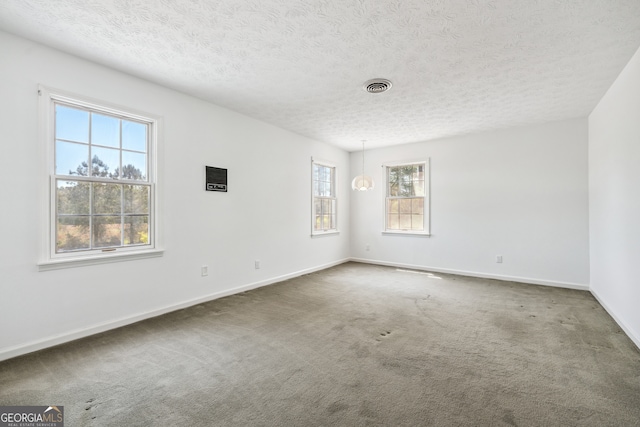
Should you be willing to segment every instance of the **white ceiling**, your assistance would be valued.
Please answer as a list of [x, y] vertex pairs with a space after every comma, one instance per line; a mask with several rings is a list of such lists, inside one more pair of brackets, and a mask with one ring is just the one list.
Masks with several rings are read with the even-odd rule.
[[[0, 5], [0, 29], [46, 44], [218, 104], [283, 128], [352, 151], [361, 149], [361, 140], [367, 140], [367, 149], [493, 129], [587, 116], [640, 45], [640, 0], [203, 0], [1, 0]], [[366, 80], [378, 77], [390, 79], [394, 88], [383, 94], [367, 94], [361, 87]]]

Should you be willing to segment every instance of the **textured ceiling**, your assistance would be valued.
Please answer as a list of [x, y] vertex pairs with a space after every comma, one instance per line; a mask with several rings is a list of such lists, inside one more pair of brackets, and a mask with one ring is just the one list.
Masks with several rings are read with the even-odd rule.
[[[176, 89], [292, 131], [352, 151], [361, 148], [361, 140], [367, 140], [367, 148], [392, 145], [499, 128], [587, 116], [640, 45], [640, 0], [155, 0], [1, 0], [0, 11], [1, 29]], [[378, 77], [390, 79], [394, 88], [383, 94], [367, 94], [361, 87], [366, 80]]]

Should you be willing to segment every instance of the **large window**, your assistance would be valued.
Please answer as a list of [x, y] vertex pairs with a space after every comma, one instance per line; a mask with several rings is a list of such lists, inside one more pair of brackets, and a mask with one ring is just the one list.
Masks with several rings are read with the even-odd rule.
[[429, 184], [428, 161], [414, 163], [389, 165], [385, 165], [386, 183], [385, 212], [385, 232], [419, 234], [429, 234], [429, 219], [428, 196]]
[[337, 233], [337, 209], [336, 186], [336, 167], [328, 164], [312, 161], [312, 183], [313, 189], [312, 212], [312, 235], [320, 234]]
[[155, 169], [154, 155], [156, 120], [138, 115], [41, 90], [41, 96], [46, 96], [45, 117], [48, 149], [49, 191], [50, 215], [48, 221], [49, 230], [48, 255], [44, 261], [67, 261], [81, 258], [133, 254], [155, 249]]

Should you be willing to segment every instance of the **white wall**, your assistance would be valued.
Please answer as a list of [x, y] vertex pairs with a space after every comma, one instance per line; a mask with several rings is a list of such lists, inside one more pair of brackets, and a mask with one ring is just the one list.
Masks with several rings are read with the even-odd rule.
[[589, 172], [591, 280], [591, 291], [640, 348], [640, 265], [640, 49], [625, 68], [589, 117]]
[[[589, 282], [588, 221], [587, 122], [585, 118], [458, 137], [367, 151], [365, 155], [366, 172], [374, 177], [377, 186], [373, 191], [353, 194], [351, 209], [351, 256], [364, 260], [498, 278], [514, 278], [521, 281], [587, 289]], [[383, 170], [380, 165], [385, 162], [424, 159], [431, 158], [431, 237], [382, 235], [384, 196]], [[351, 153], [351, 171], [360, 171], [361, 153]], [[503, 255], [503, 264], [496, 263], [496, 255]]]
[[[0, 114], [2, 138], [0, 161], [1, 184], [0, 235], [3, 239], [0, 252], [0, 359], [135, 320], [170, 308], [253, 286], [339, 262], [349, 257], [349, 155], [340, 149], [308, 139], [202, 101], [5, 33], [0, 32]], [[43, 272], [38, 272], [40, 183], [37, 167], [41, 146], [38, 140], [37, 84], [55, 88], [162, 116], [165, 132], [160, 144], [165, 156], [162, 171], [165, 256], [157, 258]], [[311, 239], [310, 234], [311, 221], [310, 198], [311, 156], [330, 161], [339, 167], [340, 235]], [[229, 193], [204, 192], [204, 165], [229, 168]], [[200, 277], [200, 266], [209, 264], [209, 277]], [[261, 259], [262, 269], [254, 270], [254, 259]]]

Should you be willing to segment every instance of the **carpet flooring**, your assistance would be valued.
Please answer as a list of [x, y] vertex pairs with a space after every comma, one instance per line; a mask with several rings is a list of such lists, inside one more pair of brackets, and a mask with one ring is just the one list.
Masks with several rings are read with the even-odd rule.
[[352, 263], [181, 310], [135, 324], [0, 363], [0, 405], [64, 405], [66, 426], [579, 426], [640, 426], [640, 351], [588, 292]]

